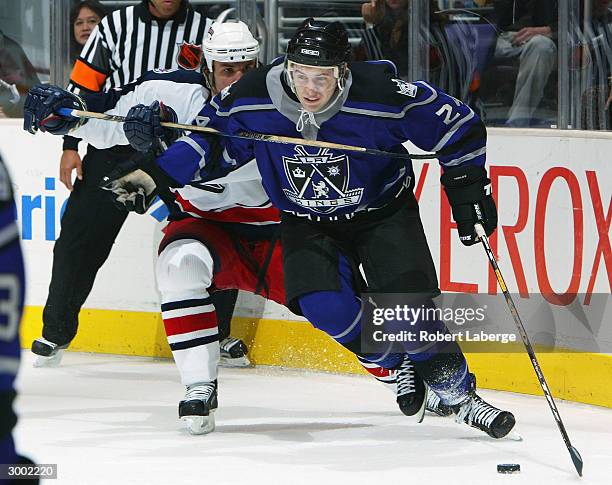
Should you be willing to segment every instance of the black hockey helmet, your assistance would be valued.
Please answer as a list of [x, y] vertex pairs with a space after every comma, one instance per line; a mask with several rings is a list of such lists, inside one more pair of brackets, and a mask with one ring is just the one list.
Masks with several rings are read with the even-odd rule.
[[286, 55], [286, 60], [300, 64], [325, 67], [330, 66], [337, 66], [346, 63], [349, 57], [350, 47], [347, 31], [341, 23], [337, 21], [331, 22], [321, 21], [308, 18], [300, 25], [288, 44]]

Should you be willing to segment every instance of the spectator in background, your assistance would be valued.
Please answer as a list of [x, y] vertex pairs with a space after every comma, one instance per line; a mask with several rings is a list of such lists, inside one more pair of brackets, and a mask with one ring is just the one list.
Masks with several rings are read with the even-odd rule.
[[610, 8], [611, 0], [581, 0], [579, 19], [571, 19], [574, 28], [569, 30], [574, 33], [574, 47], [571, 59], [573, 69], [580, 69], [579, 84], [577, 82], [578, 96], [573, 99], [580, 102], [580, 124], [576, 127], [580, 129], [599, 130], [608, 130], [612, 128], [612, 92], [610, 88], [610, 76], [612, 72], [612, 12]]
[[75, 4], [71, 10], [70, 15], [70, 22], [73, 34], [71, 38], [70, 55], [71, 65], [73, 65], [95, 27], [107, 13], [105, 7], [96, 0], [83, 0]]
[[40, 82], [35, 69], [18, 43], [5, 35], [0, 30], [0, 118], [11, 117], [22, 117], [24, 95], [26, 95], [29, 89]]
[[507, 126], [530, 126], [533, 115], [543, 97], [544, 88], [556, 63], [557, 49], [555, 42], [557, 30], [557, 0], [496, 0], [494, 4], [498, 28], [501, 32], [498, 38], [494, 55], [494, 59], [519, 59], [519, 69], [516, 82], [513, 102], [508, 115]]
[[371, 0], [370, 2], [362, 4], [361, 11], [366, 27], [363, 36], [363, 48], [365, 48], [365, 58], [370, 59], [387, 59], [393, 61], [397, 68], [400, 77], [406, 77], [408, 73], [408, 0]]

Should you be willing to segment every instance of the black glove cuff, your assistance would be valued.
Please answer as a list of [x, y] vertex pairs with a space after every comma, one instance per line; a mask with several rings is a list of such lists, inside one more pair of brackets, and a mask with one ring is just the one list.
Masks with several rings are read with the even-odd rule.
[[486, 197], [485, 186], [491, 183], [487, 175], [485, 168], [481, 166], [468, 165], [455, 168], [446, 169], [440, 180], [444, 187], [450, 204], [454, 206], [478, 202]]

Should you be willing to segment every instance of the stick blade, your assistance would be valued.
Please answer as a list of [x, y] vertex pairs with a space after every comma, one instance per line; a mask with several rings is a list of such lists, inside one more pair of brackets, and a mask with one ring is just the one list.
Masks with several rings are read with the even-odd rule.
[[571, 458], [573, 462], [577, 472], [580, 477], [582, 477], [583, 463], [583, 461], [580, 454], [577, 449], [573, 446], [570, 446], [568, 449], [570, 453]]

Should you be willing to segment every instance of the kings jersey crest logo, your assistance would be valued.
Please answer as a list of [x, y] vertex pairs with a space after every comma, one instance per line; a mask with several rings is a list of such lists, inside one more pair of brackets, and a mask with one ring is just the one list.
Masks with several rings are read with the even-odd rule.
[[415, 98], [417, 94], [418, 88], [416, 85], [405, 81], [401, 79], [395, 79], [395, 78], [391, 80], [397, 85], [398, 89], [399, 87], [398, 93], [409, 97]]
[[201, 45], [191, 44], [192, 43], [183, 42], [180, 46], [179, 51], [177, 57], [177, 62], [180, 68], [187, 70], [196, 70], [200, 67], [202, 60], [202, 55], [203, 53]]
[[303, 146], [299, 145], [295, 147], [295, 154], [292, 158], [283, 156], [283, 163], [285, 172], [292, 189], [283, 189], [287, 198], [293, 202], [312, 211], [323, 214], [329, 214], [339, 208], [360, 204], [364, 188], [348, 189], [350, 177], [350, 172], [348, 156], [344, 154], [334, 155], [328, 148], [321, 148], [315, 154], [308, 153]]

